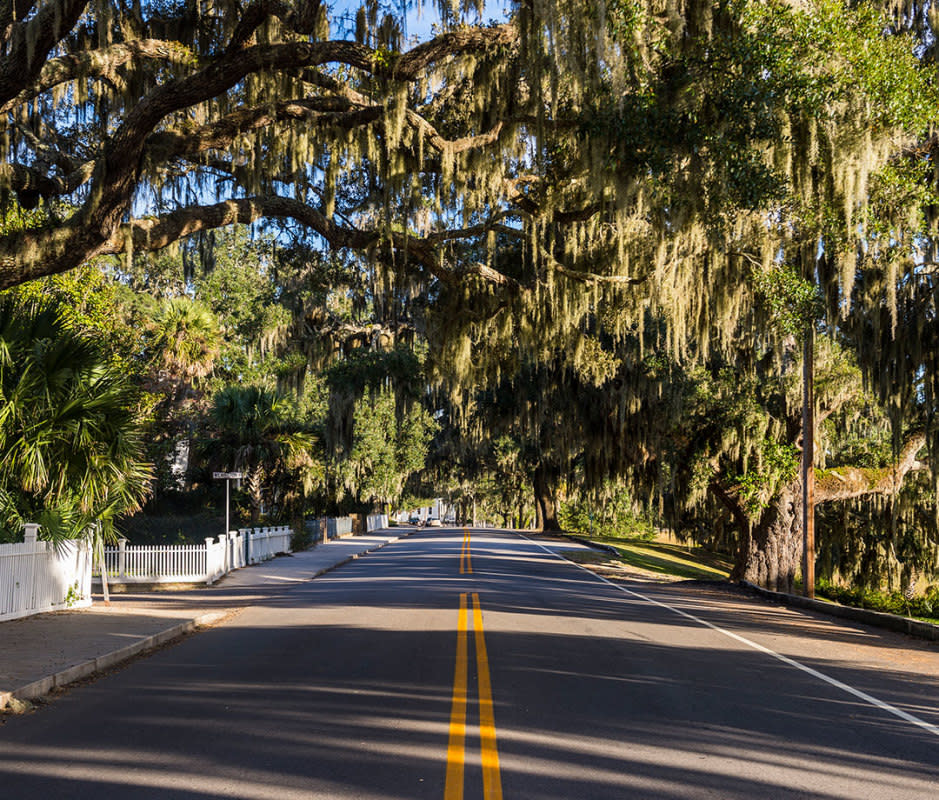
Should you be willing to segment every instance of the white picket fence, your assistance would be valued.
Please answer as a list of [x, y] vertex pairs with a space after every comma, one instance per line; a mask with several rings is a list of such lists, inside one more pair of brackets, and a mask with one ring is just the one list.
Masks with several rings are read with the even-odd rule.
[[369, 532], [383, 528], [388, 528], [388, 514], [374, 514], [372, 515], [368, 515], [366, 521], [366, 530]]
[[[104, 548], [104, 559], [109, 582], [128, 584], [187, 583], [203, 582], [211, 584], [232, 570], [267, 560], [278, 554], [291, 552], [292, 529], [286, 526], [237, 530], [223, 536], [206, 538], [203, 545], [132, 546], [122, 539], [117, 546]], [[0, 621], [67, 608], [87, 607], [91, 605], [93, 580], [100, 585], [100, 571], [96, 566], [93, 574], [91, 545], [88, 541], [72, 541], [55, 548], [51, 543], [37, 540], [38, 525], [28, 523], [25, 527], [24, 543], [0, 545]], [[328, 538], [350, 535], [353, 529], [352, 517], [326, 519]], [[376, 514], [367, 516], [366, 527], [369, 532], [387, 526], [388, 516]]]
[[88, 541], [65, 542], [57, 548], [49, 542], [37, 540], [38, 525], [26, 525], [25, 542], [0, 545], [0, 621], [68, 608], [86, 607], [91, 605], [91, 549]]
[[239, 534], [247, 537], [247, 544], [244, 550], [248, 564], [255, 564], [268, 560], [281, 553], [287, 553], [291, 551], [292, 529], [285, 526], [280, 527], [255, 529], [253, 533], [248, 529], [239, 530]]
[[[104, 554], [109, 582], [124, 584], [144, 583], [149, 584], [165, 583], [202, 582], [211, 584], [232, 570], [269, 559], [280, 553], [290, 552], [292, 531], [289, 526], [243, 529], [216, 538], [208, 537], [203, 545], [130, 546], [123, 540], [115, 547], [105, 548]], [[96, 581], [100, 583], [100, 574], [96, 572]]]

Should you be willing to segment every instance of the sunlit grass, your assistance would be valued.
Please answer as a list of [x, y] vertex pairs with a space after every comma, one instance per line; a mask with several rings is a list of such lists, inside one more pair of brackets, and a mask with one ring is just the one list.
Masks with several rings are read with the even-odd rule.
[[618, 551], [618, 556], [597, 550], [566, 552], [565, 556], [579, 563], [616, 567], [624, 566], [658, 575], [666, 575], [688, 579], [722, 580], [727, 578], [732, 565], [729, 560], [697, 547], [688, 548], [664, 542], [595, 537], [592, 541], [612, 546]]

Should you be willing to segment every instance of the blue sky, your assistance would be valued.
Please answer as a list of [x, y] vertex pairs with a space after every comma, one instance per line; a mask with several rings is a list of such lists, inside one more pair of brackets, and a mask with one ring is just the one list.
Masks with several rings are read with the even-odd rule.
[[[416, 39], [421, 42], [431, 36], [433, 25], [440, 22], [435, 0], [393, 0], [382, 4], [389, 10], [396, 9], [400, 10], [405, 4], [411, 6], [406, 15], [407, 36], [408, 40]], [[485, 9], [481, 21], [471, 17], [469, 21], [473, 23], [480, 21], [485, 23], [492, 19], [502, 19], [510, 0], [485, 0]], [[346, 11], [352, 19], [360, 4], [357, 0], [335, 0], [331, 5], [334, 18]]]

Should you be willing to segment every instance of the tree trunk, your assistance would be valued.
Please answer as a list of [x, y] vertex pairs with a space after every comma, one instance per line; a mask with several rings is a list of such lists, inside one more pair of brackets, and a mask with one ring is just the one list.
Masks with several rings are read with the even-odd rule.
[[543, 467], [539, 467], [535, 470], [533, 478], [536, 512], [536, 522], [535, 529], [539, 531], [560, 531], [561, 528], [557, 518], [556, 497], [556, 488], [549, 470]]
[[261, 507], [263, 502], [263, 492], [262, 488], [263, 476], [263, 469], [259, 466], [253, 469], [248, 471], [246, 477], [246, 486], [251, 507], [251, 512], [250, 514], [252, 527], [257, 526], [260, 520]]
[[[755, 524], [749, 520], [736, 494], [717, 479], [709, 487], [730, 511], [741, 535], [735, 564], [730, 576], [731, 580], [744, 580], [770, 589], [792, 592], [796, 572], [800, 570], [803, 552], [802, 480], [798, 478], [782, 489]], [[918, 431], [909, 435], [902, 448], [897, 461], [892, 467], [884, 469], [845, 467], [816, 471], [815, 505], [877, 494], [892, 497], [899, 491], [908, 473], [925, 467], [915, 458], [925, 443], [925, 433]]]
[[[803, 538], [801, 496], [801, 480], [796, 480], [782, 488], [770, 506], [764, 510], [756, 523], [746, 525], [742, 533], [734, 567], [731, 573], [731, 580], [743, 580], [770, 589], [789, 593], [793, 591], [795, 575], [800, 566], [803, 549]], [[741, 510], [732, 508], [735, 518], [739, 519]]]

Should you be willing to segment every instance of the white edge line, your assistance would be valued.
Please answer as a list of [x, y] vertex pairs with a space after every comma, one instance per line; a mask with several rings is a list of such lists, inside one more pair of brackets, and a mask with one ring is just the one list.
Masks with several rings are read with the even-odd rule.
[[622, 592], [672, 612], [713, 630], [763, 653], [771, 656], [784, 663], [827, 683], [903, 720], [919, 727], [939, 738], [939, 727], [923, 720], [890, 704], [801, 663], [742, 636], [717, 626], [706, 620], [622, 586], [556, 553], [543, 544], [520, 533], [523, 538], [541, 548], [550, 555], [559, 560], [577, 567], [597, 579]]

